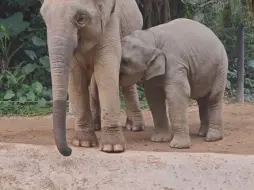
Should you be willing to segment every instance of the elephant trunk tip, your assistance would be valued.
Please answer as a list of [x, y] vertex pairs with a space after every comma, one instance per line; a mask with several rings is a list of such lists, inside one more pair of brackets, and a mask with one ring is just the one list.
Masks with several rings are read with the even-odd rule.
[[66, 101], [59, 100], [55, 100], [54, 102], [53, 100], [53, 130], [55, 142], [58, 150], [63, 156], [70, 156], [72, 153], [72, 149], [69, 147], [68, 147], [66, 139]]
[[72, 153], [72, 149], [70, 147], [66, 146], [67, 147], [61, 148], [57, 147], [59, 152], [64, 156], [66, 157], [71, 155]]

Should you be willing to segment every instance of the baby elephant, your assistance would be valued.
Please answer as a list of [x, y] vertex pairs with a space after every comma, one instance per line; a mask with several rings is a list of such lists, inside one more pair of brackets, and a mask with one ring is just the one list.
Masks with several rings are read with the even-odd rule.
[[[175, 19], [175, 20], [151, 28], [147, 30], [137, 30], [122, 39], [122, 60], [120, 72], [120, 81], [121, 85], [130, 85], [135, 83], [143, 77], [144, 81], [145, 94], [153, 117], [155, 127], [155, 131], [151, 138], [152, 141], [161, 142], [171, 141], [170, 146], [174, 148], [189, 148], [191, 144], [189, 133], [187, 107], [188, 109], [188, 97], [197, 100], [199, 107], [199, 112], [201, 124], [198, 135], [206, 137], [205, 141], [217, 141], [223, 139], [223, 118], [222, 114], [223, 98], [226, 83], [228, 64], [228, 60], [226, 51], [222, 43], [212, 31], [202, 24], [193, 20], [185, 19]], [[166, 103], [167, 101], [169, 117], [172, 125], [173, 133], [169, 130], [168, 121], [166, 110]]]

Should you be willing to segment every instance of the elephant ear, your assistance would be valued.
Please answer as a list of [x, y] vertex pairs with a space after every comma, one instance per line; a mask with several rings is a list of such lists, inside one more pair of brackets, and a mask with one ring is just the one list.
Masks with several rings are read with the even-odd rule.
[[115, 12], [116, 0], [95, 0], [95, 4], [101, 16], [101, 29], [103, 33], [103, 31], [105, 26], [113, 13]]
[[107, 13], [109, 12], [108, 10], [110, 9], [111, 10], [110, 13], [110, 15], [114, 13], [116, 4], [116, 0], [112, 0], [110, 5], [110, 1], [106, 0], [95, 0], [95, 3], [99, 11], [102, 13], [104, 12]]
[[158, 49], [154, 49], [154, 52], [151, 58], [148, 62], [147, 64], [147, 68], [145, 72], [145, 80], [148, 80], [152, 78], [160, 75], [164, 75], [166, 71], [166, 57], [164, 53], [160, 50]]

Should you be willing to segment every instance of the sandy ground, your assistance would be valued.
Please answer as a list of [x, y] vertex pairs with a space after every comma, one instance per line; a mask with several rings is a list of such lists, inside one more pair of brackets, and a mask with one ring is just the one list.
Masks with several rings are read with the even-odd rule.
[[253, 190], [254, 182], [254, 156], [204, 153], [147, 152], [143, 151], [130, 151], [120, 154], [107, 154], [95, 149], [85, 149], [73, 148], [73, 154], [69, 157], [62, 157], [56, 150], [55, 146], [43, 146], [23, 144], [12, 144], [0, 143], [0, 154], [1, 158], [0, 167], [0, 190], [107, 190], [188, 190]]
[[[69, 157], [64, 157], [59, 154], [54, 144], [52, 133], [52, 116], [38, 117], [0, 117], [0, 190], [35, 190], [39, 189], [52, 190], [102, 190], [106, 189], [115, 190], [121, 189], [158, 190], [212, 190], [216, 189], [227, 190], [252, 190], [254, 185], [254, 154], [254, 145], [254, 104], [245, 104], [245, 105], [233, 104], [225, 105], [224, 111], [225, 127], [225, 138], [220, 141], [211, 143], [205, 142], [203, 138], [195, 136], [198, 130], [199, 124], [198, 108], [194, 106], [189, 107], [189, 122], [191, 135], [192, 145], [191, 149], [179, 150], [173, 149], [169, 147], [169, 143], [154, 143], [149, 140], [153, 129], [153, 124], [150, 111], [144, 111], [146, 125], [144, 132], [130, 132], [125, 130], [125, 134], [127, 141], [127, 152], [120, 154], [108, 154], [100, 152], [97, 148], [86, 149], [73, 147], [73, 154]], [[72, 117], [68, 116], [67, 120], [68, 124], [67, 128], [68, 142], [70, 145], [70, 140], [74, 132], [73, 127], [74, 122]], [[124, 112], [121, 117], [122, 123], [126, 122]], [[96, 132], [100, 138], [100, 132]]]
[[[179, 152], [206, 152], [223, 153], [246, 154], [254, 154], [254, 104], [246, 104], [242, 105], [236, 104], [225, 104], [224, 110], [225, 130], [224, 132], [225, 136], [224, 140], [216, 142], [205, 142], [203, 138], [195, 136], [198, 130], [199, 124], [198, 108], [194, 106], [189, 107], [189, 121], [192, 145], [191, 149], [179, 150], [173, 149], [169, 147], [169, 143], [154, 143], [149, 140], [153, 129], [153, 124], [150, 111], [144, 111], [145, 121], [146, 123], [145, 130], [141, 132], [130, 132], [125, 130], [125, 134], [127, 142], [127, 149], [130, 150], [142, 151]], [[13, 143], [19, 143], [39, 145], [54, 145], [52, 133], [52, 119], [50, 115], [45, 117], [0, 117], [0, 142]], [[72, 118], [68, 116], [68, 123], [67, 130], [68, 142], [70, 145], [70, 140], [74, 133], [73, 127], [74, 123]], [[126, 122], [124, 112], [122, 115], [122, 123]], [[100, 132], [97, 132], [98, 137], [100, 137]], [[81, 149], [85, 151], [82, 147]]]

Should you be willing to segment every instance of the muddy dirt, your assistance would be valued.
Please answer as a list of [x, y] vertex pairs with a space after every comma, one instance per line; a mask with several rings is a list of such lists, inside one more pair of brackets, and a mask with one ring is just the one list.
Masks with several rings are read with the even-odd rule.
[[[216, 142], [205, 142], [204, 138], [196, 136], [199, 126], [198, 108], [195, 106], [189, 106], [189, 123], [192, 143], [192, 147], [189, 149], [176, 150], [169, 147], [169, 143], [155, 143], [150, 141], [150, 137], [153, 129], [153, 124], [151, 114], [149, 111], [144, 111], [145, 122], [146, 122], [145, 130], [141, 132], [131, 132], [124, 129], [124, 134], [126, 138], [128, 150], [151, 151], [173, 151], [177, 152], [181, 151], [186, 152], [207, 152], [224, 153], [247, 154], [254, 154], [254, 104], [246, 104], [242, 105], [236, 104], [225, 104], [224, 109], [224, 139]], [[46, 116], [42, 117], [0, 117], [0, 142], [33, 144], [40, 145], [53, 145], [54, 143], [52, 131], [52, 120], [51, 116]], [[70, 144], [71, 137], [74, 135], [74, 121], [72, 117], [68, 117], [67, 124], [67, 131], [68, 143]], [[125, 114], [123, 113], [121, 117], [123, 124], [125, 121]], [[99, 138], [101, 136], [100, 132], [96, 132]]]

